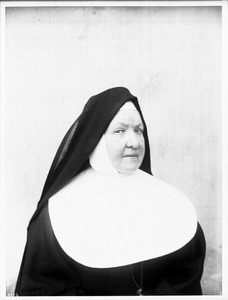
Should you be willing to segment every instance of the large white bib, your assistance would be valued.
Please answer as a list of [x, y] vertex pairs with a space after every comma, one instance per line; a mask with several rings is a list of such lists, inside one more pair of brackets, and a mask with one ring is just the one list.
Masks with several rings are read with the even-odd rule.
[[196, 232], [197, 222], [195, 210], [187, 198], [180, 192], [174, 188], [140, 170], [138, 170], [130, 176], [102, 176], [90, 168], [79, 175], [69, 184], [49, 199], [49, 213], [53, 230], [58, 241], [65, 253], [77, 262], [90, 267], [103, 268], [122, 266], [162, 256], [179, 249], [189, 242]]

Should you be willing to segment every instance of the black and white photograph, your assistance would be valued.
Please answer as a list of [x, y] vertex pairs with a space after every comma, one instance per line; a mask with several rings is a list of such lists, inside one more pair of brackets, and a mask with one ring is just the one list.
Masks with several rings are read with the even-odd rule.
[[223, 53], [226, 46], [224, 36], [228, 5], [226, 1], [95, 1], [2, 1], [1, 6], [1, 245], [1, 296], [5, 299], [17, 296], [41, 297], [46, 296], [95, 296], [100, 297], [149, 296], [162, 299], [171, 296], [180, 299], [214, 296], [213, 299], [228, 299], [227, 281], [227, 228], [228, 214], [226, 177], [227, 173], [227, 139], [226, 120], [228, 111], [224, 84], [227, 73], [227, 56]]

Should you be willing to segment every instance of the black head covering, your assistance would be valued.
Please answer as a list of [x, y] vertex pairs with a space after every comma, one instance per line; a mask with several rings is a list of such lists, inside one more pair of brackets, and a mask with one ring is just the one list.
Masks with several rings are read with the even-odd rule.
[[145, 154], [140, 169], [152, 175], [150, 163], [150, 152], [146, 125], [136, 97], [131, 94], [128, 89], [121, 87], [115, 87], [91, 97], [86, 104], [81, 114], [69, 129], [59, 147], [56, 154], [47, 177], [37, 209], [30, 222], [31, 224], [45, 205], [50, 197], [54, 195], [57, 192], [75, 176], [88, 167], [89, 163], [89, 156], [95, 148], [111, 121], [118, 111], [128, 100], [133, 102], [141, 117], [144, 126]]

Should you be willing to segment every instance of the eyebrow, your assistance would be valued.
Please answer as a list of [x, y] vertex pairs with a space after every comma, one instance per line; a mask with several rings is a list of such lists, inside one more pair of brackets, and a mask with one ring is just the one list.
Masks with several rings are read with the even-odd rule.
[[[114, 127], [123, 126], [123, 127], [127, 127], [128, 125], [128, 124], [123, 122], [119, 122], [115, 124]], [[143, 127], [144, 129], [144, 126], [142, 122], [139, 123], [133, 127]]]

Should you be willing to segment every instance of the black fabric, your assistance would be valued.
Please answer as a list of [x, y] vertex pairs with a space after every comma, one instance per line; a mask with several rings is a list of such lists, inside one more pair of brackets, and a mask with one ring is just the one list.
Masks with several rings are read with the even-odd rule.
[[[89, 268], [82, 265], [73, 260], [64, 252], [56, 239], [52, 229], [48, 212], [48, 199], [58, 191], [74, 177], [89, 166], [89, 157], [113, 118], [120, 108], [128, 101], [132, 101], [140, 114], [144, 125], [145, 155], [140, 169], [152, 175], [150, 163], [150, 152], [146, 125], [137, 100], [126, 88], [118, 87], [106, 91], [90, 98], [81, 114], [68, 131], [59, 147], [48, 174], [38, 206], [28, 226], [27, 241], [15, 290], [16, 294], [21, 296], [64, 295], [135, 295], [137, 289], [132, 278], [132, 270], [139, 283], [139, 271], [138, 264], [115, 268], [103, 269]], [[201, 294], [200, 281], [203, 269], [203, 264], [205, 253], [205, 239], [199, 225], [197, 232], [194, 238], [183, 248], [166, 256], [150, 260], [143, 263], [144, 267], [143, 285], [145, 294], [152, 295], [158, 295]], [[77, 237], [72, 237], [72, 242], [77, 242]]]

